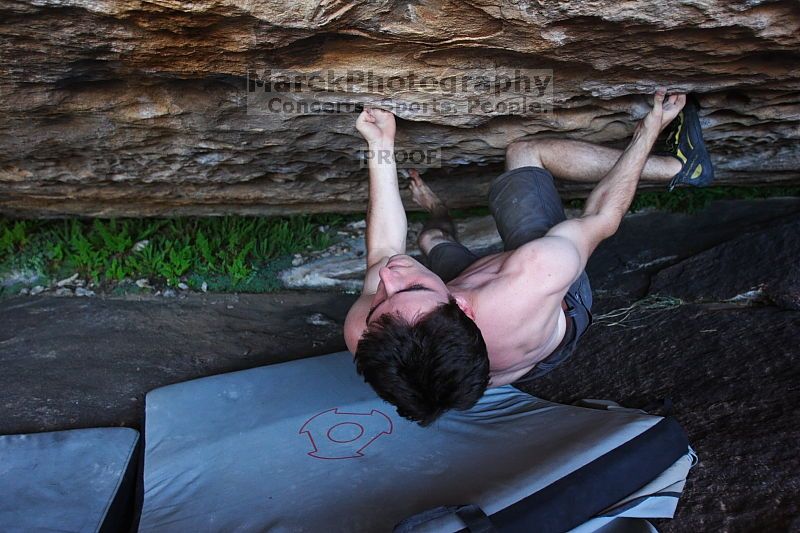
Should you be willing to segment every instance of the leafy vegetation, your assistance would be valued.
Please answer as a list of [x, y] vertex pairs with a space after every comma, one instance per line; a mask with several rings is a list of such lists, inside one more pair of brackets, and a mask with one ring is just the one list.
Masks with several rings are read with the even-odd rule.
[[134, 280], [144, 278], [173, 287], [183, 280], [191, 287], [198, 289], [205, 280], [217, 280], [228, 288], [234, 290], [246, 284], [258, 269], [264, 268], [272, 261], [295, 252], [325, 248], [334, 242], [335, 231], [320, 231], [320, 226], [334, 227], [344, 222], [346, 217], [335, 215], [276, 218], [236, 217], [211, 218], [91, 220], [55, 220], [39, 221], [0, 219], [0, 273], [17, 272], [52, 280], [75, 273], [97, 285], [111, 285], [126, 278]]

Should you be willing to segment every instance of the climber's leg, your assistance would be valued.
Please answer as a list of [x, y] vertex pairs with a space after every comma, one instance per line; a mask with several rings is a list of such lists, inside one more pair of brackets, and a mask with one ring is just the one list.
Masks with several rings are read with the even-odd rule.
[[[555, 177], [567, 180], [586, 182], [597, 182], [610, 170], [622, 154], [621, 150], [606, 147], [582, 141], [554, 139], [541, 139], [528, 141], [515, 141], [506, 148], [506, 171], [528, 166], [544, 168], [552, 173]], [[659, 156], [651, 155], [648, 159], [642, 174], [642, 181], [670, 181], [681, 169], [681, 162], [670, 156]]]
[[424, 224], [418, 238], [418, 244], [422, 252], [426, 254], [436, 245], [444, 241], [457, 242], [456, 231], [447, 207], [420, 177], [418, 171], [411, 169], [409, 173], [411, 179], [410, 186], [413, 200], [424, 209], [430, 213], [430, 217]]
[[411, 179], [411, 190], [414, 201], [430, 213], [430, 218], [425, 222], [418, 238], [418, 246], [425, 256], [429, 268], [446, 282], [450, 281], [479, 257], [457, 241], [457, 236], [455, 227], [445, 204], [430, 189], [414, 169], [409, 172]]

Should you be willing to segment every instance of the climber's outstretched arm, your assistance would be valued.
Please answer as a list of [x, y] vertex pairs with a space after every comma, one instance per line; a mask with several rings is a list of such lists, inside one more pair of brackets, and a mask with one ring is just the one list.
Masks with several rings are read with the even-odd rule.
[[407, 219], [400, 195], [394, 154], [395, 120], [393, 113], [377, 108], [365, 108], [356, 121], [356, 127], [369, 144], [369, 201], [366, 219], [367, 224], [366, 233], [367, 271], [363, 290], [363, 294], [374, 294], [379, 282], [378, 271], [392, 255], [405, 253], [406, 249]]
[[[583, 214], [579, 217], [564, 221], [550, 228], [544, 238], [553, 240], [550, 245], [574, 250], [577, 267], [572, 269], [573, 277], [567, 277], [566, 286], [575, 281], [585, 267], [589, 257], [600, 242], [614, 234], [633, 201], [642, 172], [648, 160], [648, 156], [659, 134], [678, 114], [685, 103], [684, 95], [673, 95], [667, 98], [665, 89], [660, 89], [655, 93], [653, 108], [638, 125], [628, 146], [613, 166], [594, 188], [586, 201]], [[562, 251], [562, 255], [567, 255], [568, 251]]]
[[369, 144], [369, 197], [366, 234], [367, 270], [361, 295], [352, 306], [347, 315], [344, 326], [344, 335], [349, 350], [354, 353], [359, 339], [363, 333], [367, 317], [380, 281], [379, 272], [392, 256], [405, 253], [406, 247], [407, 221], [404, 208], [400, 197], [394, 154], [395, 120], [392, 113], [377, 108], [365, 108], [357, 119], [356, 127]]

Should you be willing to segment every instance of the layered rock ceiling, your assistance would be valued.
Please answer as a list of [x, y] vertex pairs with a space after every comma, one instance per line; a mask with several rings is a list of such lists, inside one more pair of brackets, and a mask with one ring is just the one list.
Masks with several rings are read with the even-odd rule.
[[[312, 93], [315, 102], [381, 103], [398, 113], [398, 145], [440, 152], [441, 168], [422, 169], [429, 182], [455, 206], [483, 205], [489, 180], [502, 170], [504, 147], [514, 139], [560, 136], [621, 145], [646, 109], [646, 95], [659, 85], [698, 93], [707, 137], [722, 184], [797, 183], [800, 179], [800, 8], [795, 1], [695, 0], [682, 2], [501, 0], [297, 0], [140, 1], [134, 0], [0, 0], [0, 148], [0, 213], [29, 216], [91, 215], [98, 216], [247, 213], [269, 214], [362, 210], [367, 196], [366, 172], [357, 155], [365, 144], [354, 128], [355, 114], [248, 113], [247, 73], [268, 69], [309, 74], [358, 70], [378, 76], [473, 76], [510, 69], [551, 69], [553, 112], [512, 113], [494, 106], [491, 110], [412, 112], [403, 105], [435, 101], [436, 93], [353, 84]], [[583, 195], [587, 188], [564, 184], [565, 195]], [[468, 90], [450, 96], [458, 104], [475, 95]], [[401, 182], [405, 200], [410, 198], [405, 180]]]

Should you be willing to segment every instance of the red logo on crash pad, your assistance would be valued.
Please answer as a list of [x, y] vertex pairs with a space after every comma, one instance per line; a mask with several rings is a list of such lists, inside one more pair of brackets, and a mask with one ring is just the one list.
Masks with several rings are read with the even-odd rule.
[[301, 434], [306, 433], [311, 442], [312, 450], [308, 455], [320, 459], [346, 459], [363, 457], [365, 449], [383, 435], [392, 433], [393, 426], [389, 417], [383, 413], [374, 409], [367, 413], [361, 413], [341, 412], [337, 407], [317, 414], [304, 423], [299, 432]]

